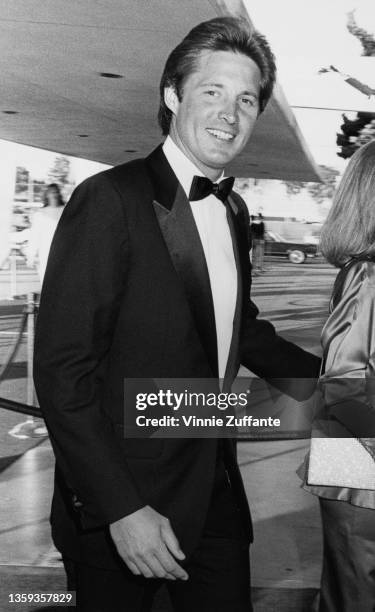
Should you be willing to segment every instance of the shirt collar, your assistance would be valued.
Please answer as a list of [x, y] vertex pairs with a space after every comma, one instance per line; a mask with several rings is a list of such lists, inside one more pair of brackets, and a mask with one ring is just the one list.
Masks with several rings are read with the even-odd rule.
[[[167, 137], [162, 147], [167, 160], [170, 165], [180, 184], [184, 190], [187, 197], [189, 196], [192, 180], [195, 175], [200, 176], [205, 176], [174, 142], [170, 136]], [[216, 182], [222, 179], [225, 173], [222, 174]]]

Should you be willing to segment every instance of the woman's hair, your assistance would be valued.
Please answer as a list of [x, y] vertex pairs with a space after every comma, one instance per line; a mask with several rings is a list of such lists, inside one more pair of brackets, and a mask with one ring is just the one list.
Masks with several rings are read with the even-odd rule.
[[45, 207], [49, 206], [48, 194], [51, 189], [56, 190], [58, 195], [58, 206], [62, 206], [66, 205], [62, 197], [60, 188], [58, 184], [56, 183], [52, 183], [48, 185], [47, 185], [44, 192], [43, 197], [43, 207]]
[[337, 267], [341, 267], [350, 259], [354, 257], [369, 258], [375, 256], [375, 141], [370, 141], [355, 152], [346, 169], [334, 198], [333, 203], [322, 229], [320, 243], [321, 251], [328, 261]]
[[200, 24], [191, 30], [178, 46], [172, 51], [167, 60], [160, 82], [160, 103], [158, 115], [158, 119], [163, 135], [168, 135], [173, 112], [165, 105], [164, 96], [164, 89], [172, 86], [181, 102], [183, 94], [183, 86], [185, 81], [197, 68], [201, 54], [205, 51], [229, 51], [246, 55], [256, 63], [261, 73], [261, 79], [259, 101], [259, 112], [263, 111], [272, 93], [276, 75], [276, 68], [273, 54], [265, 38], [260, 34], [252, 29], [250, 25], [246, 20], [232, 17], [219, 17]]

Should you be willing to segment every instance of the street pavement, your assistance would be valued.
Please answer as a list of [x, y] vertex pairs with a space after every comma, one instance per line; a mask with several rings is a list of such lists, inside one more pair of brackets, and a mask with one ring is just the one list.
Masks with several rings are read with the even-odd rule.
[[[314, 497], [301, 489], [299, 479], [295, 472], [303, 460], [308, 448], [308, 440], [245, 441], [239, 444], [239, 461], [254, 520], [255, 541], [252, 549], [253, 571], [253, 585], [260, 587], [307, 589], [318, 588], [321, 564], [321, 532], [317, 501]], [[267, 259], [265, 273], [253, 280], [252, 297], [260, 311], [259, 317], [272, 321], [279, 333], [289, 340], [320, 356], [320, 332], [327, 317], [330, 294], [337, 271], [320, 259], [313, 260], [304, 265], [289, 264], [281, 260]]]
[[[239, 461], [254, 520], [255, 541], [252, 547], [252, 580], [256, 612], [288, 612], [308, 610], [318, 586], [321, 563], [321, 533], [317, 502], [315, 498], [301, 489], [299, 480], [295, 472], [309, 447], [307, 439], [244, 441], [239, 443]], [[20, 423], [26, 418], [0, 409], [0, 498], [7, 502], [0, 507], [0, 583], [0, 612], [7, 612], [6, 593], [9, 589], [58, 587], [63, 589], [63, 576], [60, 559], [50, 540], [48, 519], [52, 477], [53, 458], [48, 440], [17, 440], [8, 434], [18, 419]], [[253, 279], [252, 297], [260, 311], [259, 317], [270, 320], [284, 337], [320, 355], [319, 335], [327, 314], [329, 298], [336, 272], [322, 260], [309, 261], [303, 265], [296, 265], [275, 258], [266, 260], [264, 274]], [[3, 300], [0, 304], [0, 366], [16, 335], [22, 314], [23, 300]], [[0, 396], [25, 401], [26, 391], [26, 340], [21, 347], [8, 378], [0, 382]], [[24, 271], [19, 285], [24, 295], [37, 288], [37, 279], [31, 271]], [[162, 597], [155, 609], [164, 611], [168, 609]], [[0, 285], [3, 291], [6, 282], [6, 273], [0, 272]]]

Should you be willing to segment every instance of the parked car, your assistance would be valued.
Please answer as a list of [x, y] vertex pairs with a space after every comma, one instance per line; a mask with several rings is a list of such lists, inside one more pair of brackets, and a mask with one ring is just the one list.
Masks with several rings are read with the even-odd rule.
[[317, 256], [317, 245], [303, 242], [298, 242], [288, 241], [275, 232], [271, 231], [267, 231], [265, 234], [265, 255], [270, 256], [286, 256], [292, 263], [301, 264], [305, 262], [306, 258], [312, 258]]

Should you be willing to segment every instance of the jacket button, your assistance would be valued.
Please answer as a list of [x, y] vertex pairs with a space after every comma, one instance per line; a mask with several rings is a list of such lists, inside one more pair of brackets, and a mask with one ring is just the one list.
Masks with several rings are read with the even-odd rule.
[[74, 494], [72, 498], [73, 504], [73, 506], [77, 509], [81, 508], [83, 505], [83, 503], [78, 499], [77, 495]]

